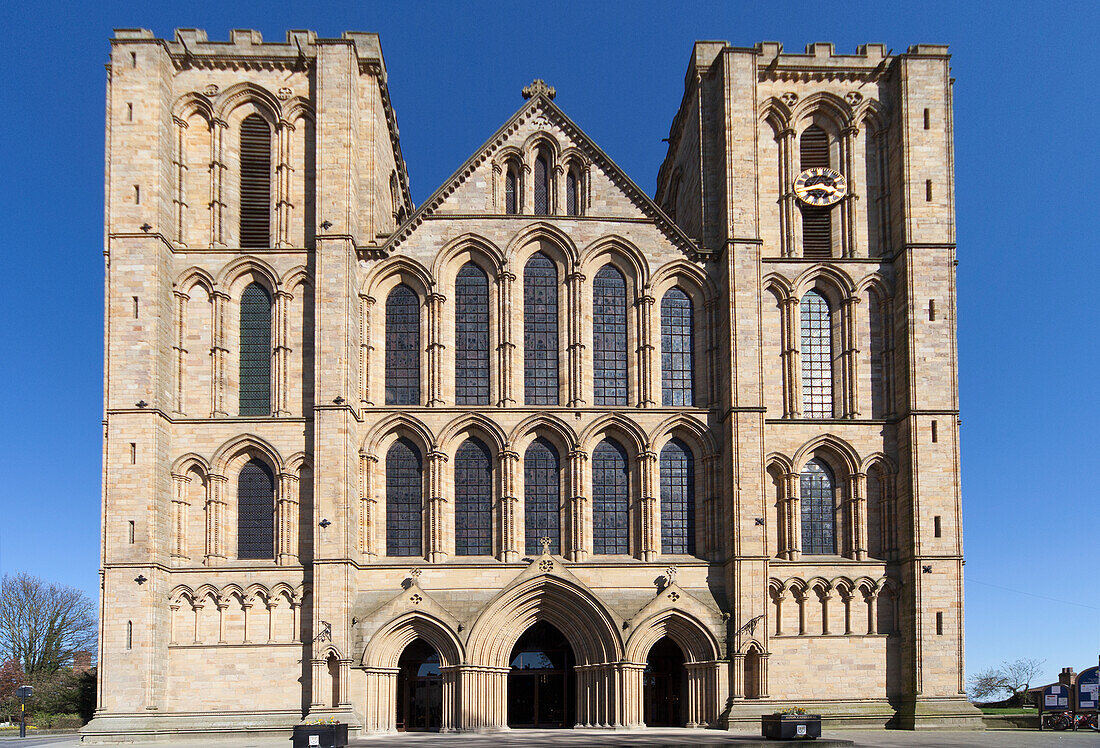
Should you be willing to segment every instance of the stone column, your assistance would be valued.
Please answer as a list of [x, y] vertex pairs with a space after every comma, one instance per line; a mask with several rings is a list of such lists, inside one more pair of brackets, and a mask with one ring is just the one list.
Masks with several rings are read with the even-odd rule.
[[267, 612], [267, 622], [268, 626], [267, 637], [267, 641], [271, 643], [276, 641], [275, 622], [276, 610], [278, 605], [276, 600], [269, 600], [264, 604]]
[[590, 513], [588, 509], [587, 484], [588, 454], [579, 448], [569, 452], [569, 503], [570, 531], [568, 547], [563, 549], [565, 557], [573, 561], [586, 561], [591, 551]]
[[788, 296], [781, 301], [781, 357], [783, 373], [783, 418], [797, 418], [801, 416], [801, 391], [800, 330], [799, 299], [792, 296]]
[[774, 632], [776, 636], [780, 636], [784, 635], [783, 624], [783, 603], [787, 600], [787, 596], [783, 591], [774, 596], [775, 604], [775, 628]]
[[444, 306], [446, 298], [443, 294], [436, 292], [431, 292], [428, 297], [428, 406], [439, 406], [445, 404], [442, 395], [442, 366], [445, 347], [443, 343], [442, 322]]
[[170, 607], [169, 624], [169, 644], [173, 645], [177, 644], [177, 618], [178, 612], [181, 606], [180, 602], [173, 602], [168, 606]]
[[218, 623], [218, 644], [226, 644], [226, 617], [225, 612], [229, 605], [229, 599], [224, 597], [219, 597], [216, 603], [219, 618]]
[[865, 600], [867, 607], [867, 633], [871, 635], [877, 634], [877, 610], [878, 590], [868, 590], [865, 595]]
[[721, 548], [719, 540], [720, 526], [718, 511], [718, 500], [721, 465], [717, 455], [709, 454], [702, 458], [703, 478], [705, 489], [703, 506], [704, 540], [703, 557], [713, 560], [719, 560]]
[[849, 479], [848, 513], [849, 517], [849, 540], [851, 551], [851, 558], [858, 561], [864, 561], [868, 558], [867, 540], [866, 473], [854, 473]]
[[211, 387], [212, 417], [229, 415], [225, 402], [226, 376], [225, 368], [228, 351], [226, 337], [225, 322], [226, 308], [231, 300], [227, 294], [219, 290], [212, 290], [213, 342], [211, 350], [212, 362], [212, 378]]
[[349, 698], [348, 683], [352, 659], [340, 658], [338, 662], [337, 706], [343, 709], [350, 709], [351, 705]]
[[187, 476], [173, 473], [171, 477], [173, 482], [172, 515], [172, 529], [171, 556], [175, 559], [188, 559], [188, 538], [187, 538], [189, 503], [187, 499], [187, 488], [190, 481]]
[[312, 688], [310, 708], [311, 712], [316, 710], [325, 706], [325, 682], [327, 674], [327, 663], [325, 659], [311, 659], [312, 679]]
[[796, 168], [794, 154], [797, 150], [796, 132], [788, 127], [777, 135], [780, 157], [779, 171], [780, 175], [780, 217], [781, 253], [783, 257], [799, 257], [796, 224], [797, 204], [793, 189]]
[[522, 535], [522, 527], [518, 526], [519, 522], [519, 500], [517, 489], [517, 480], [520, 461], [519, 453], [509, 450], [505, 450], [500, 453], [501, 492], [500, 529], [501, 545], [499, 559], [505, 562], [514, 562], [520, 560], [522, 547], [519, 539]]
[[798, 590], [794, 593], [798, 608], [798, 635], [806, 635], [806, 604], [808, 597], [811, 592], [808, 590]]
[[250, 617], [250, 613], [253, 603], [247, 600], [242, 600], [243, 626], [243, 632], [242, 643], [247, 644], [251, 643], [249, 636]]
[[638, 464], [641, 488], [640, 515], [640, 556], [643, 561], [650, 562], [656, 560], [660, 550], [659, 480], [657, 475], [658, 457], [655, 452], [647, 450], [638, 455]]
[[228, 481], [225, 476], [210, 474], [207, 481], [206, 522], [206, 555], [205, 562], [207, 566], [216, 566], [226, 559], [224, 519], [225, 515], [224, 488]]
[[290, 235], [291, 214], [292, 206], [290, 199], [292, 182], [291, 147], [294, 125], [287, 120], [280, 120], [276, 127], [276, 187], [275, 235], [272, 246], [281, 247], [292, 246]]
[[784, 476], [785, 497], [784, 508], [784, 514], [786, 522], [786, 534], [785, 539], [787, 560], [799, 560], [801, 556], [801, 517], [800, 494], [800, 477], [798, 473], [791, 472]]
[[587, 391], [586, 383], [588, 378], [584, 369], [585, 359], [583, 298], [582, 300], [585, 275], [576, 271], [567, 275], [566, 280], [567, 335], [568, 367], [568, 407], [583, 408], [587, 402], [585, 395]]
[[[458, 694], [457, 702], [460, 708], [457, 727], [464, 731], [491, 731], [507, 729], [507, 711], [506, 686], [509, 667], [496, 667], [463, 665], [456, 668], [455, 687]], [[578, 691], [580, 677], [578, 671]]]
[[299, 502], [298, 498], [299, 484], [299, 476], [287, 473], [280, 473], [278, 477], [279, 485], [276, 513], [276, 563], [280, 565], [298, 564], [298, 520]]
[[[706, 360], [705, 364], [707, 373], [706, 401], [709, 406], [714, 407], [720, 400], [719, 373], [719, 362], [720, 352], [718, 331], [719, 327], [719, 312], [717, 300], [713, 298], [709, 298], [704, 301], [703, 310], [705, 322], [705, 329], [697, 332], [706, 336]], [[702, 392], [697, 382], [696, 391], [701, 400]], [[702, 404], [697, 401], [696, 405]]]
[[829, 589], [820, 591], [819, 595], [821, 602], [822, 634], [827, 635], [831, 634], [829, 615], [829, 603], [833, 596], [833, 590]]
[[441, 563], [447, 561], [447, 499], [445, 493], [445, 468], [448, 458], [443, 452], [433, 450], [428, 455], [429, 480], [428, 560], [433, 563]]
[[226, 209], [224, 191], [225, 176], [227, 169], [224, 159], [224, 145], [229, 126], [224, 120], [216, 119], [211, 123], [211, 222], [212, 246], [217, 247], [227, 247], [227, 238], [225, 229]]
[[843, 300], [841, 307], [842, 384], [841, 403], [841, 415], [845, 418], [857, 418], [860, 414], [858, 399], [859, 349], [857, 321], [857, 306], [861, 300], [858, 296], [854, 295]]
[[852, 590], [842, 589], [840, 595], [844, 608], [844, 634], [849, 637], [852, 633], [851, 608], [851, 603], [855, 594]]
[[855, 257], [857, 253], [856, 213], [857, 187], [855, 176], [855, 163], [856, 143], [860, 130], [854, 126], [849, 126], [840, 133], [839, 145], [841, 170], [848, 182], [848, 194], [840, 203], [840, 221], [841, 255], [846, 258]]
[[374, 493], [375, 473], [379, 458], [372, 454], [360, 454], [360, 502], [359, 525], [360, 552], [369, 557], [377, 556], [376, 536], [378, 527], [377, 510], [377, 501]]
[[368, 295], [360, 294], [360, 365], [359, 369], [360, 377], [360, 407], [366, 407], [373, 406], [371, 387], [371, 363], [375, 348], [371, 334], [371, 320], [372, 308], [375, 303], [375, 299]]
[[184, 405], [184, 383], [186, 379], [185, 360], [187, 351], [185, 347], [186, 307], [190, 297], [181, 291], [173, 290], [176, 309], [175, 342], [173, 346], [176, 374], [175, 400], [173, 414], [181, 415], [185, 414]]
[[202, 644], [201, 633], [201, 612], [204, 607], [204, 603], [201, 601], [192, 602], [192, 607], [194, 615], [194, 621], [193, 644]]
[[175, 207], [176, 229], [176, 241], [180, 246], [185, 244], [185, 237], [184, 226], [187, 219], [186, 210], [186, 197], [185, 186], [187, 179], [188, 167], [186, 161], [186, 131], [189, 125], [182, 119], [173, 115], [172, 119], [176, 129], [175, 147], [176, 187], [173, 201]]
[[497, 352], [499, 391], [498, 407], [508, 407], [516, 405], [515, 383], [515, 345], [513, 341], [512, 321], [513, 313], [513, 287], [516, 277], [511, 271], [505, 268], [496, 276], [497, 294], [497, 325], [498, 333]]
[[301, 640], [300, 629], [301, 621], [300, 612], [302, 601], [299, 599], [292, 599], [290, 603], [292, 618], [292, 642], [296, 643]]
[[638, 362], [638, 403], [640, 407], [656, 407], [655, 390], [659, 392], [659, 382], [656, 386], [653, 380], [655, 368], [659, 373], [659, 368], [655, 363], [655, 347], [653, 339], [653, 322], [652, 318], [655, 301], [654, 297], [646, 292], [639, 296], [636, 303], [638, 319], [638, 344], [637, 348]]
[[274, 307], [274, 315], [275, 319], [273, 360], [274, 376], [274, 395], [272, 405], [272, 412], [274, 416], [289, 416], [290, 412], [288, 407], [289, 395], [289, 384], [288, 371], [290, 350], [288, 346], [288, 311], [292, 296], [284, 290], [280, 289], [275, 292]]

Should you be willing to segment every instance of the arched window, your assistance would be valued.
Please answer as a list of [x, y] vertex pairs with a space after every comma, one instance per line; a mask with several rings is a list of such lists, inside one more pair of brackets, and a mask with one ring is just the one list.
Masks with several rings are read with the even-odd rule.
[[537, 253], [527, 261], [524, 271], [524, 383], [525, 405], [559, 405], [558, 365], [558, 277], [556, 265], [543, 254]]
[[829, 418], [833, 416], [832, 328], [830, 307], [826, 299], [816, 291], [811, 290], [804, 295], [800, 305], [802, 389], [803, 415], [809, 418]]
[[458, 405], [489, 405], [489, 319], [488, 278], [484, 271], [471, 261], [462, 267], [456, 278], [455, 337], [455, 400]]
[[[829, 258], [832, 254], [831, 212], [829, 207], [802, 205], [803, 253], [804, 257]], [[818, 125], [811, 125], [802, 134], [800, 140], [800, 169], [804, 171], [811, 168], [830, 167], [830, 149], [828, 135]]]
[[238, 541], [237, 558], [242, 559], [274, 559], [274, 478], [271, 470], [265, 462], [254, 458], [243, 466], [238, 477]]
[[416, 293], [406, 285], [401, 284], [391, 291], [386, 301], [385, 354], [385, 404], [390, 405], [414, 405], [420, 403], [420, 304]]
[[575, 169], [571, 167], [566, 176], [566, 213], [570, 216], [577, 216], [581, 215], [581, 202], [579, 192], [580, 180]]
[[401, 437], [388, 450], [386, 458], [386, 553], [390, 556], [423, 556], [422, 539], [422, 465], [420, 452], [412, 442]]
[[455, 552], [457, 556], [492, 555], [492, 507], [493, 499], [492, 476], [492, 463], [489, 449], [480, 441], [471, 437], [458, 448], [455, 459]]
[[541, 551], [541, 537], [550, 538], [550, 553], [560, 554], [560, 504], [561, 484], [559, 455], [552, 444], [540, 437], [531, 443], [524, 456], [525, 554], [539, 555]]
[[836, 553], [835, 540], [835, 487], [833, 475], [827, 466], [821, 461], [815, 458], [810, 460], [802, 470], [800, 477], [802, 553], [807, 555]]
[[258, 283], [251, 283], [243, 292], [240, 305], [239, 350], [239, 411], [242, 416], [270, 415], [271, 407], [272, 313], [271, 298], [267, 290]]
[[550, 199], [549, 178], [550, 174], [549, 159], [545, 153], [540, 152], [535, 160], [534, 171], [534, 214], [539, 215], [548, 215]]
[[694, 368], [693, 306], [689, 297], [680, 288], [672, 288], [664, 295], [661, 305], [662, 377], [662, 401], [664, 406], [693, 406]]
[[599, 554], [629, 554], [629, 474], [627, 456], [621, 445], [611, 439], [605, 439], [598, 444], [593, 452], [592, 461], [593, 525], [593, 552]]
[[505, 171], [505, 201], [506, 213], [510, 215], [514, 215], [519, 213], [520, 200], [519, 181], [517, 166], [513, 162], [509, 162]]
[[593, 317], [594, 395], [595, 405], [627, 405], [627, 325], [626, 284], [623, 274], [611, 265], [605, 265], [595, 276], [593, 286]]
[[672, 554], [695, 554], [695, 540], [694, 461], [691, 449], [682, 441], [674, 438], [667, 443], [660, 454], [661, 510], [661, 553]]
[[243, 118], [240, 127], [240, 247], [245, 248], [270, 248], [271, 180], [271, 130], [266, 121], [256, 113]]

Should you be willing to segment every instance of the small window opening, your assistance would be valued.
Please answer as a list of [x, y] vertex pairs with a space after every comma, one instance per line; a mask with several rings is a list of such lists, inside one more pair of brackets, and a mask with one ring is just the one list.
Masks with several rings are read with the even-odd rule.
[[133, 103], [127, 103], [127, 121], [133, 121]]
[[505, 205], [506, 213], [510, 215], [518, 214], [519, 210], [518, 179], [516, 168], [512, 165], [508, 165], [505, 177]]
[[131, 651], [133, 644], [133, 626], [132, 621], [127, 621], [126, 649]]
[[135, 204], [140, 205], [141, 201], [140, 185], [134, 185], [134, 194]]
[[930, 298], [928, 306], [928, 313], [929, 321], [935, 321], [936, 317], [935, 300]]
[[934, 537], [938, 538], [942, 537], [942, 523], [940, 514], [939, 515], [934, 516]]
[[137, 56], [135, 52], [131, 52], [130, 54], [131, 58], [131, 67], [136, 67], [137, 65]]
[[931, 203], [932, 199], [932, 180], [926, 180], [926, 201]]
[[136, 443], [129, 443], [130, 453], [130, 464], [136, 464]]
[[135, 529], [136, 531], [135, 521], [131, 520], [128, 523], [128, 538], [129, 544], [135, 544]]
[[133, 310], [133, 318], [136, 319], [139, 317], [139, 300], [138, 296], [132, 296]]
[[937, 428], [938, 424], [936, 420], [931, 420], [931, 441], [935, 444], [938, 440]]
[[942, 636], [944, 632], [944, 620], [942, 612], [936, 612], [936, 635]]
[[923, 122], [925, 131], [930, 129], [930, 109], [926, 107], [923, 111]]

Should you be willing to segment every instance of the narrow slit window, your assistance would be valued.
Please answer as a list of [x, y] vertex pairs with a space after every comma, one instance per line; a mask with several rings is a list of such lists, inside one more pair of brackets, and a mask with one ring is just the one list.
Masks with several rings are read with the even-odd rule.
[[801, 360], [803, 415], [808, 418], [829, 418], [833, 416], [832, 323], [830, 308], [826, 299], [815, 291], [808, 291], [800, 303], [801, 329]]
[[534, 213], [538, 215], [548, 215], [550, 199], [549, 179], [550, 175], [549, 158], [541, 152], [535, 160], [534, 173]]
[[594, 401], [597, 406], [625, 406], [628, 400], [627, 353], [627, 310], [625, 277], [612, 265], [605, 265], [595, 276], [593, 286], [593, 311]]
[[258, 283], [252, 283], [243, 292], [240, 305], [239, 394], [239, 414], [243, 416], [269, 415], [271, 411], [272, 319], [272, 302], [268, 291]]
[[513, 164], [509, 164], [506, 169], [505, 182], [505, 205], [506, 213], [510, 215], [514, 215], [519, 213], [519, 181], [516, 168]]
[[928, 306], [928, 313], [929, 321], [935, 321], [936, 317], [936, 307], [934, 299], [930, 299]]
[[629, 554], [629, 473], [627, 456], [621, 445], [611, 440], [604, 440], [597, 445], [592, 455], [592, 481], [593, 551], [597, 554]]
[[566, 177], [566, 211], [568, 216], [576, 216], [580, 215], [579, 180], [575, 170], [570, 169]]
[[942, 523], [940, 514], [939, 515], [934, 516], [934, 537], [938, 538], [942, 537]]
[[558, 367], [559, 363], [558, 314], [558, 277], [556, 265], [545, 255], [537, 253], [526, 262], [524, 274], [524, 402], [528, 405], [559, 405]]
[[924, 108], [923, 113], [923, 124], [925, 130], [929, 130], [931, 117], [930, 116], [930, 108]]
[[936, 635], [942, 636], [944, 632], [944, 617], [943, 612], [936, 612]]
[[136, 528], [135, 521], [131, 520], [128, 523], [128, 540], [129, 544], [135, 544], [135, 536]]
[[132, 650], [133, 644], [133, 626], [132, 621], [127, 621], [126, 638], [126, 650]]
[[136, 319], [139, 317], [139, 298], [136, 296], [132, 296], [132, 304], [133, 318]]
[[130, 53], [131, 61], [131, 67], [136, 67], [137, 65], [137, 57], [136, 53], [132, 52]]
[[938, 424], [936, 420], [931, 420], [931, 439], [932, 443], [936, 443], [938, 440]]
[[127, 121], [133, 121], [133, 103], [127, 103]]
[[394, 288], [387, 298], [385, 314], [385, 404], [390, 405], [415, 405], [420, 403], [420, 302], [418, 296], [409, 286], [403, 284]]
[[266, 248], [270, 246], [271, 168], [271, 128], [260, 115], [253, 114], [244, 118], [240, 126], [240, 247], [245, 248]]
[[463, 266], [456, 277], [455, 339], [455, 396], [457, 405], [488, 405], [490, 400], [489, 365], [489, 318], [488, 279], [486, 273], [472, 261]]
[[134, 193], [135, 204], [140, 205], [141, 203], [141, 194], [139, 185], [133, 185]]
[[136, 464], [136, 443], [129, 443], [129, 452], [130, 464]]
[[926, 180], [926, 201], [930, 203], [933, 199], [933, 193], [932, 180]]

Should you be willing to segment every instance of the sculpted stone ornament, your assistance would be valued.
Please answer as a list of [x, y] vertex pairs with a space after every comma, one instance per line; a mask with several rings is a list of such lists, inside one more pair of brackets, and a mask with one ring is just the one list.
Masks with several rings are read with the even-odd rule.
[[522, 93], [524, 99], [529, 99], [537, 95], [544, 95], [552, 101], [556, 95], [556, 90], [542, 79], [535, 79], [531, 84], [523, 88]]
[[542, 547], [542, 555], [550, 555], [550, 547], [552, 542], [551, 538], [547, 536], [540, 537], [540, 543]]
[[676, 582], [677, 568], [673, 566], [670, 566], [665, 569], [665, 587], [670, 586]]

